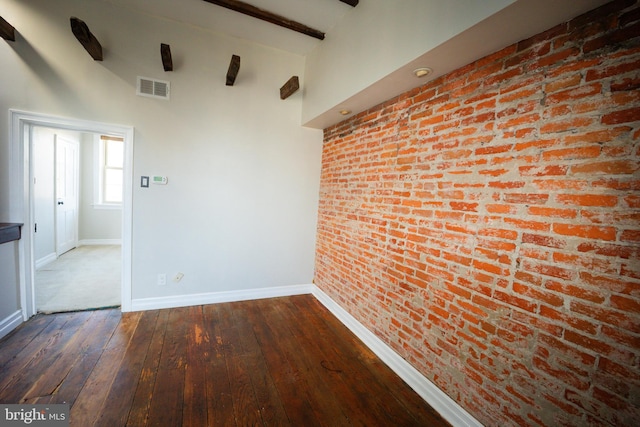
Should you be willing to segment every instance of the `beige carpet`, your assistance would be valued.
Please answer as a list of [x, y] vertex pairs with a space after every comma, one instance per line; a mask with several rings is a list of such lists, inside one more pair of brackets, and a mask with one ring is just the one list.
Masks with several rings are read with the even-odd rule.
[[38, 311], [45, 313], [82, 310], [116, 306], [121, 304], [121, 247], [117, 245], [106, 245], [104, 246], [82, 246], [65, 253], [55, 261], [44, 266], [37, 270], [35, 275], [36, 305]]

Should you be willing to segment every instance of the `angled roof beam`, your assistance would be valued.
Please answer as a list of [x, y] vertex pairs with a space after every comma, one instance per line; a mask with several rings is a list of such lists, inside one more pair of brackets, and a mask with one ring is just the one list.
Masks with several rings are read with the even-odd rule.
[[271, 23], [315, 38], [320, 40], [324, 39], [325, 35], [323, 32], [309, 27], [305, 25], [251, 5], [237, 0], [204, 0], [204, 1], [236, 11]]
[[85, 22], [75, 17], [71, 17], [70, 20], [71, 28], [73, 33], [76, 38], [94, 60], [99, 61], [103, 60], [102, 48], [99, 42], [89, 29]]
[[280, 95], [281, 101], [289, 97], [299, 89], [299, 80], [298, 76], [292, 76], [280, 89]]
[[5, 20], [1, 17], [0, 18], [0, 37], [8, 41], [15, 41], [15, 28]]
[[240, 68], [240, 60], [241, 62], [240, 56], [236, 55], [232, 55], [232, 56], [226, 77], [226, 86], [233, 86]]
[[340, 1], [349, 5], [353, 7], [357, 6], [359, 2], [359, 0], [340, 0]]
[[171, 51], [170, 46], [169, 44], [161, 43], [161, 57], [163, 65], [164, 72], [173, 71], [173, 65]]

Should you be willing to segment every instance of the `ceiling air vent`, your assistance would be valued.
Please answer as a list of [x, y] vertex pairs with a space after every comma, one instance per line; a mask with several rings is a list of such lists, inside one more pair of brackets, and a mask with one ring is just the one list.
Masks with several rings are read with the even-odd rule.
[[138, 76], [137, 79], [137, 95], [150, 97], [164, 99], [169, 99], [170, 89], [170, 82], [157, 80]]

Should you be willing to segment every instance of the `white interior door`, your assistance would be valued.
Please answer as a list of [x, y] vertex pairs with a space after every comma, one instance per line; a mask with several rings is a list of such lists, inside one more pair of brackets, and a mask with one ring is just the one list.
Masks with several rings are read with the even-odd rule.
[[58, 256], [76, 247], [78, 240], [78, 191], [79, 187], [78, 183], [79, 169], [79, 141], [60, 135], [56, 135], [55, 142], [55, 177], [56, 207], [56, 251]]

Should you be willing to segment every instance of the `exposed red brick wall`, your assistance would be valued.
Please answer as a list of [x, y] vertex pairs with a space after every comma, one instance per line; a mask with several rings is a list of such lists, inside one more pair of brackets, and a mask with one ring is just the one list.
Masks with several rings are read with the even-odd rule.
[[321, 183], [315, 283], [484, 424], [492, 426], [523, 425], [638, 425], [640, 418], [640, 36], [640, 9], [635, 1], [617, 1], [473, 63], [325, 130]]

